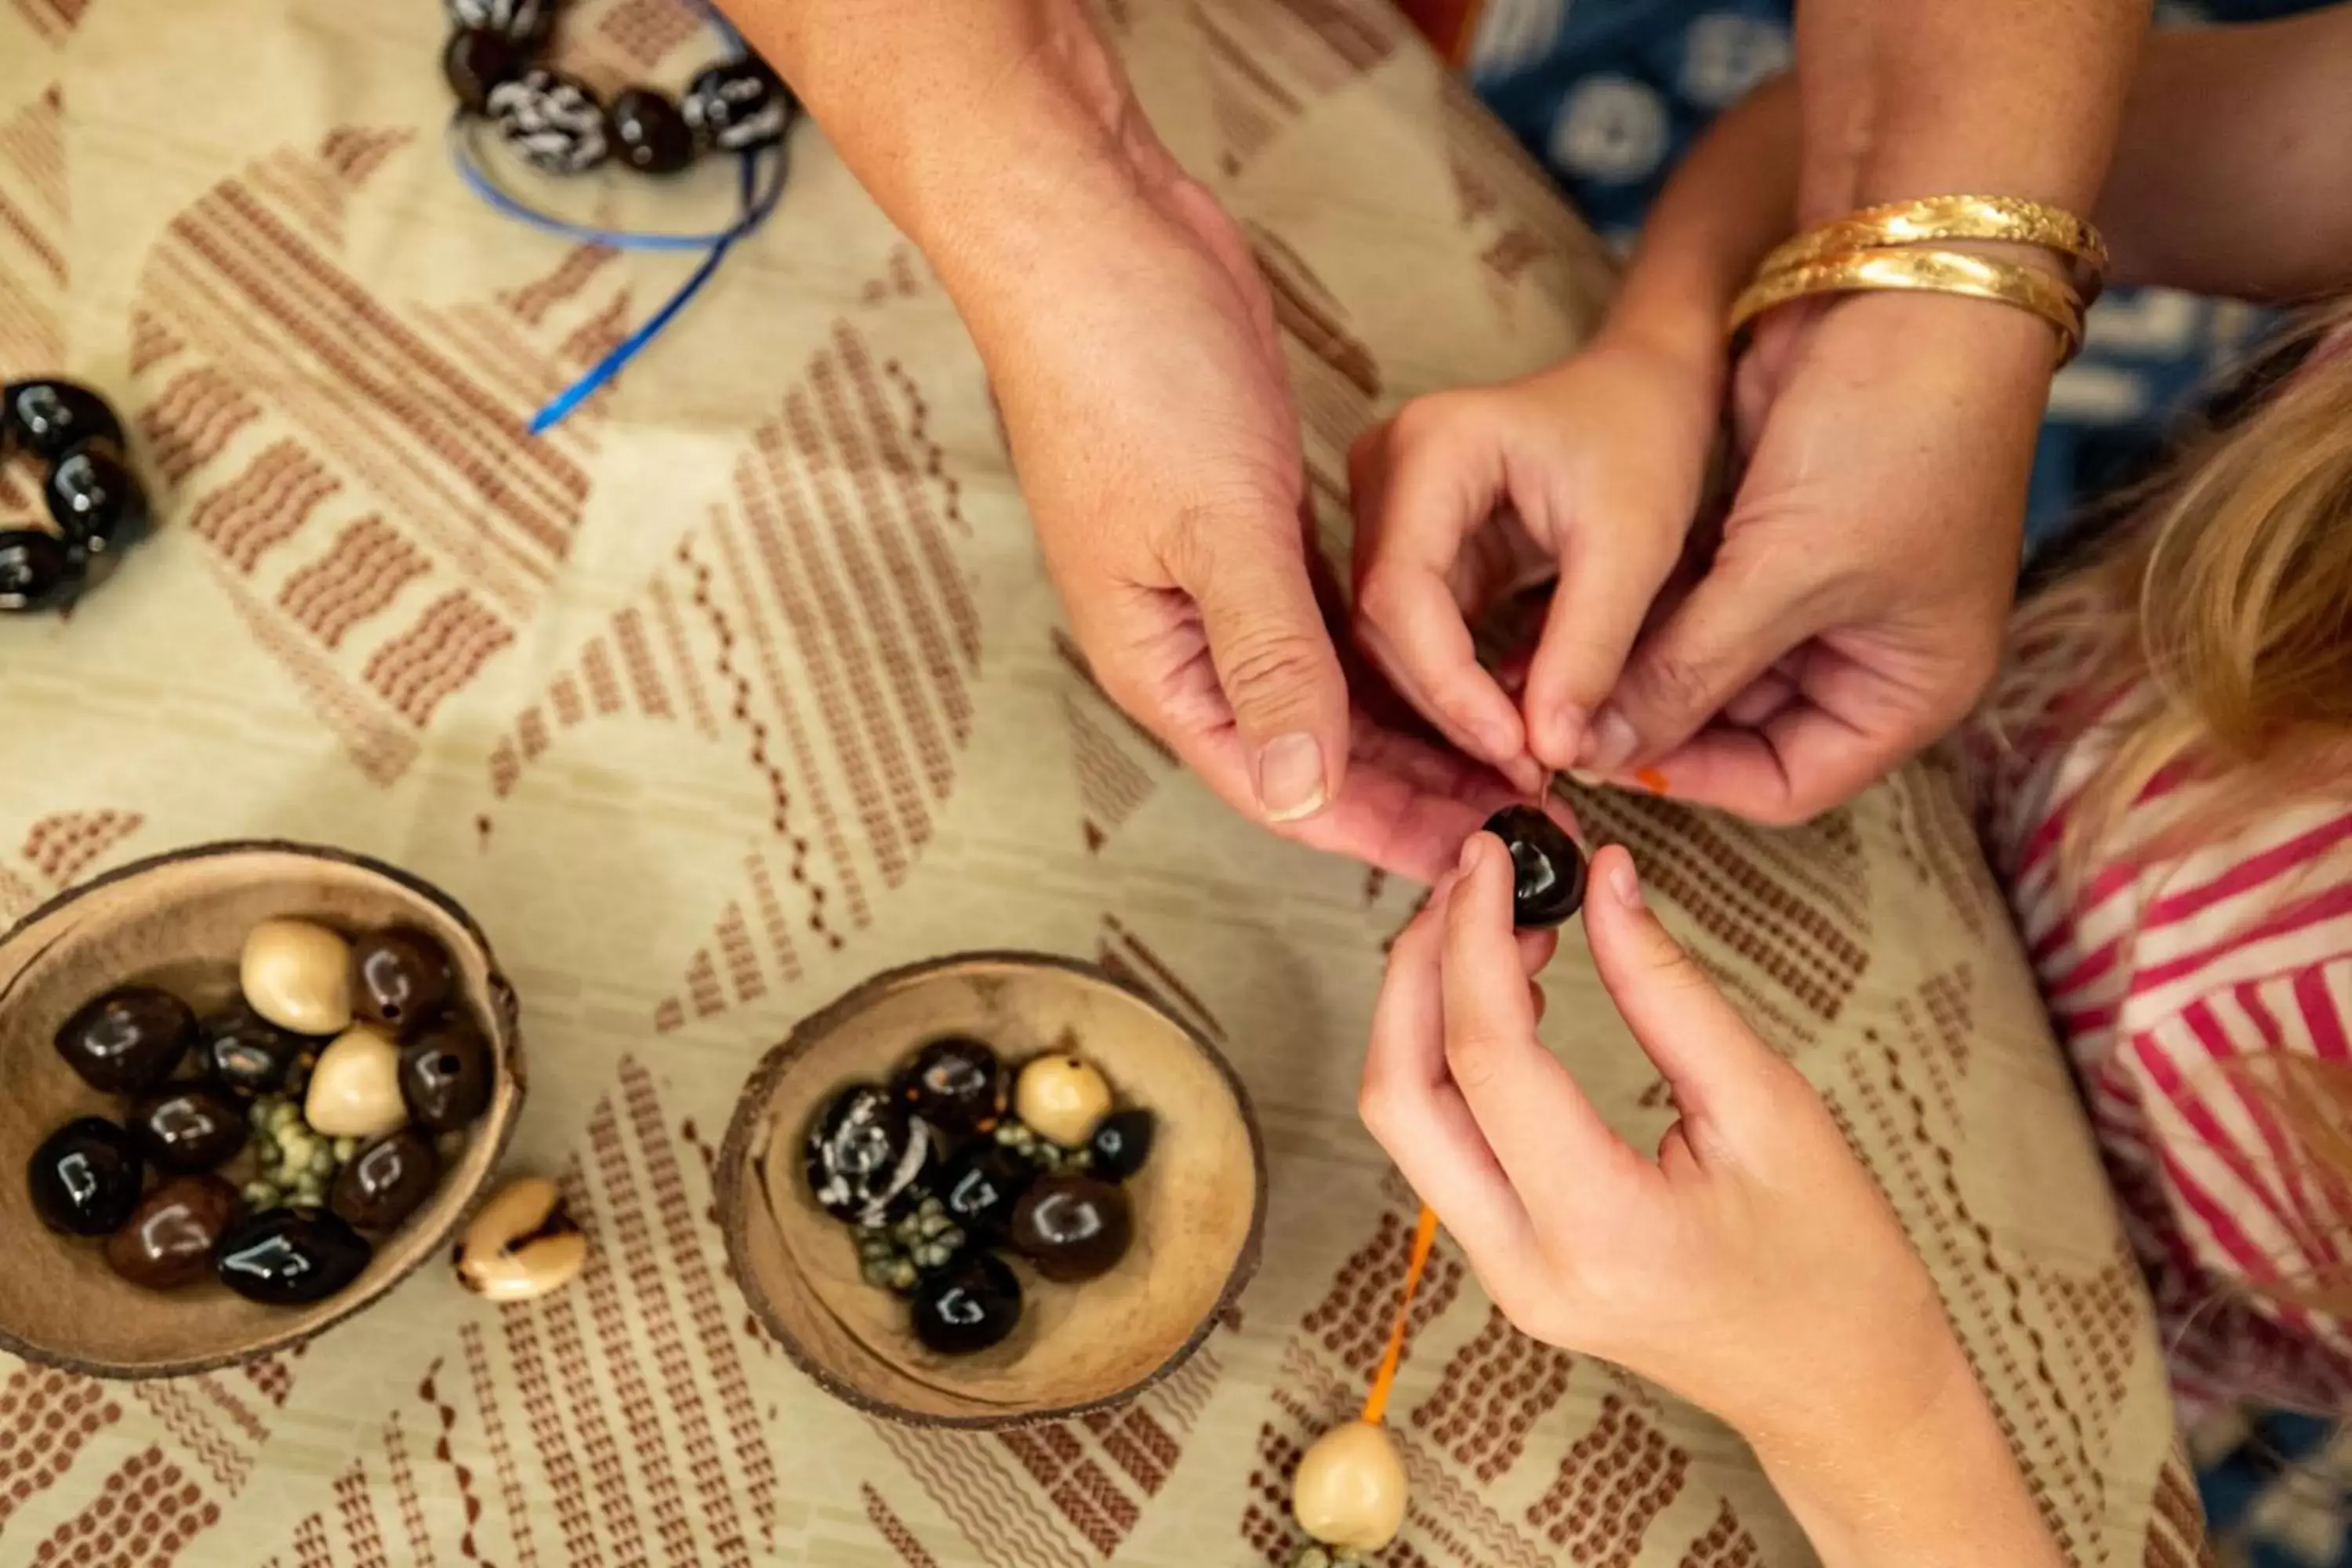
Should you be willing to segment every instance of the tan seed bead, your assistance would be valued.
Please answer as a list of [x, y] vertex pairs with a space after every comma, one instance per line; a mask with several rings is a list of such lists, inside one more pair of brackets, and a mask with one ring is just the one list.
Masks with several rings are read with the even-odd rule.
[[1390, 1544], [1401, 1529], [1406, 1513], [1408, 1483], [1401, 1455], [1386, 1427], [1356, 1419], [1326, 1432], [1302, 1457], [1294, 1478], [1293, 1510], [1301, 1529], [1313, 1539], [1343, 1551], [1374, 1553]]
[[558, 1187], [541, 1176], [519, 1177], [491, 1197], [470, 1222], [457, 1249], [456, 1272], [462, 1286], [492, 1301], [520, 1301], [549, 1294], [568, 1283], [583, 1269], [588, 1255], [587, 1239], [569, 1215]]
[[288, 1140], [289, 1161], [299, 1152], [299, 1170], [307, 1168], [314, 1149], [331, 1151], [320, 1138], [374, 1138], [405, 1126], [410, 1116], [399, 1085], [400, 1051], [390, 1037], [370, 1025], [352, 1026], [325, 1049], [314, 1068], [304, 1104], [303, 1120], [319, 1138], [304, 1137], [299, 1144]]
[[1097, 1124], [1112, 1107], [1111, 1089], [1100, 1072], [1090, 1064], [1066, 1052], [1035, 1058], [1023, 1068], [1016, 1084], [1015, 1109], [1019, 1120], [1042, 1138], [1065, 1148], [1084, 1148]]
[[350, 987], [351, 951], [345, 938], [327, 927], [304, 920], [280, 919], [262, 921], [247, 934], [240, 958], [240, 984], [247, 1003], [266, 1020], [298, 1033], [317, 1036], [336, 1035], [349, 1026], [352, 1018]]

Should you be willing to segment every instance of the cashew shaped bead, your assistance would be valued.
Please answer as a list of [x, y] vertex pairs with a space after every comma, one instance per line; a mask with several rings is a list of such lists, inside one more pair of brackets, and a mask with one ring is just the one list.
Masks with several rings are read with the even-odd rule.
[[587, 1258], [587, 1239], [572, 1219], [553, 1182], [533, 1175], [511, 1182], [490, 1198], [469, 1223], [457, 1251], [456, 1270], [460, 1283], [470, 1291], [494, 1301], [520, 1301], [546, 1295], [562, 1287], [580, 1272]]
[[266, 1020], [299, 1034], [326, 1037], [348, 1028], [353, 1017], [350, 989], [351, 947], [342, 936], [327, 927], [304, 920], [275, 919], [260, 922], [247, 934], [240, 958], [240, 987], [248, 1005]]
[[312, 1071], [304, 1104], [303, 1118], [312, 1131], [329, 1138], [374, 1138], [398, 1130], [409, 1121], [409, 1111], [400, 1086], [400, 1051], [390, 1037], [372, 1026], [355, 1025], [341, 1034], [321, 1054]]
[[1328, 1431], [1309, 1447], [1299, 1462], [1293, 1483], [1293, 1512], [1303, 1531], [1317, 1541], [1341, 1550], [1369, 1553], [1384, 1549], [1400, 1531], [1407, 1510], [1408, 1483], [1401, 1455], [1386, 1427], [1357, 1419]]

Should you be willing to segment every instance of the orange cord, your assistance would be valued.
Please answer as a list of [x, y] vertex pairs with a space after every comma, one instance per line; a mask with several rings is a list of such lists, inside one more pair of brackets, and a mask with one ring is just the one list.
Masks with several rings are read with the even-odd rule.
[[1645, 766], [1635, 771], [1634, 776], [1637, 783], [1654, 795], [1664, 796], [1669, 794], [1667, 778], [1657, 768]]
[[1361, 1421], [1375, 1425], [1381, 1421], [1402, 1356], [1411, 1306], [1433, 1247], [1438, 1221], [1433, 1210], [1424, 1204], [1421, 1206], [1398, 1304], [1386, 1348], [1362, 1409]]

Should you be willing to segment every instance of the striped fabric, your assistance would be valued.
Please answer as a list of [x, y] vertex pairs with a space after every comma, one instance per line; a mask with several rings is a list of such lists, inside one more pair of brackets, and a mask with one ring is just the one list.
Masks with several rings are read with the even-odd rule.
[[2265, 1288], [2343, 1269], [2352, 1245], [2352, 1173], [2316, 1169], [2284, 1131], [2265, 1094], [2260, 1064], [2285, 1054], [2352, 1064], [2352, 803], [2286, 806], [2188, 854], [2141, 866], [2127, 849], [2159, 827], [2195, 784], [2160, 776], [2126, 816], [2116, 851], [2072, 889], [2059, 874], [2059, 849], [2080, 787], [2098, 757], [2095, 740], [2046, 758], [2025, 757], [1987, 791], [1986, 836], [2048, 1003], [2078, 1075], [2134, 1245], [2151, 1279], [2178, 1393], [2189, 1412], [2238, 1397], [2293, 1407], [2352, 1408], [2352, 1323], [2273, 1300]]

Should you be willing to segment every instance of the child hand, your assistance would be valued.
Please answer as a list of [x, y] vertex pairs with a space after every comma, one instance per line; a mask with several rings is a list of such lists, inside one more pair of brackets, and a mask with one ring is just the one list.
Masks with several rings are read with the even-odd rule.
[[[1454, 1237], [1498, 1308], [1531, 1336], [1618, 1363], [1720, 1415], [1748, 1437], [1826, 1557], [1834, 1542], [1926, 1552], [1943, 1538], [1905, 1530], [1938, 1520], [1949, 1488], [2006, 1508], [2011, 1544], [2041, 1542], [2040, 1525], [1920, 1259], [1818, 1096], [1794, 1068], [1765, 1046], [1642, 902], [1630, 856], [1612, 847], [1595, 856], [1583, 919], [1599, 975], [1642, 1047], [1664, 1077], [1681, 1117], [1648, 1158], [1608, 1128], [1564, 1067], [1538, 1042], [1528, 976], [1543, 951], [1514, 944], [1511, 863], [1499, 840], [1480, 833], [1466, 844], [1460, 868], [1394, 945], [1376, 1015], [1360, 1102], [1364, 1121]], [[2043, 1562], [2031, 1552], [1987, 1561]]]
[[[1365, 650], [1421, 713], [1463, 750], [1532, 791], [1544, 772], [1573, 763], [1589, 719], [1609, 695], [1654, 597], [1676, 563], [1701, 493], [1717, 423], [1718, 366], [1697, 364], [1635, 340], [1605, 337], [1571, 361], [1517, 383], [1418, 397], [1358, 441], [1349, 461], [1355, 512], [1355, 633]], [[1561, 581], [1527, 678], [1523, 710], [1476, 660], [1469, 627], [1496, 603], [1557, 574]]]

